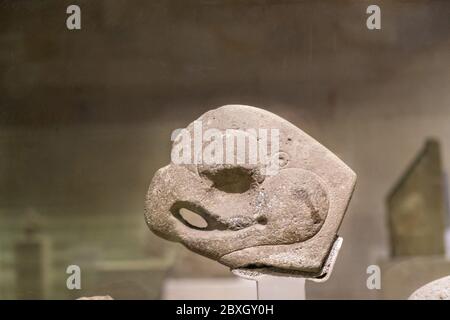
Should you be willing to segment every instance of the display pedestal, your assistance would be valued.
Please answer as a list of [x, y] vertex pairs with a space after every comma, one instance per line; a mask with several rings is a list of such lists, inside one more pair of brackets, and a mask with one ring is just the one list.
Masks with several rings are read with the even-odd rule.
[[257, 282], [257, 300], [305, 300], [305, 284], [306, 278], [274, 276], [265, 275], [260, 278]]

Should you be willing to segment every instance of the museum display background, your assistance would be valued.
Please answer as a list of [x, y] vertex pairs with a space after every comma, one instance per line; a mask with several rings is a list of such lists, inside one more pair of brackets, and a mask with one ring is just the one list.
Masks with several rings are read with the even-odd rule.
[[[51, 240], [50, 288], [45, 298], [71, 298], [98, 291], [115, 296], [157, 298], [163, 277], [230, 277], [228, 270], [214, 262], [195, 256], [177, 245], [165, 242], [148, 231], [143, 218], [144, 197], [153, 173], [169, 161], [171, 131], [186, 125], [205, 111], [229, 103], [247, 104], [267, 109], [289, 120], [334, 152], [358, 174], [357, 187], [340, 231], [344, 243], [331, 279], [323, 284], [308, 284], [308, 298], [378, 298], [380, 292], [366, 288], [366, 267], [388, 258], [390, 250], [386, 214], [386, 196], [430, 136], [441, 142], [443, 169], [449, 171], [450, 133], [450, 3], [443, 1], [376, 1], [382, 7], [382, 31], [368, 31], [365, 24], [368, 1], [196, 1], [76, 1], [82, 11], [82, 30], [70, 31], [65, 28], [66, 8], [72, 2], [56, 1], [0, 1], [0, 298], [17, 298], [14, 251], [30, 212], [39, 213], [42, 233]], [[65, 267], [77, 263], [85, 271], [83, 293], [67, 291]], [[130, 269], [136, 271], [133, 280], [123, 283], [117, 280]], [[143, 278], [150, 284], [144, 288], [138, 286]]]

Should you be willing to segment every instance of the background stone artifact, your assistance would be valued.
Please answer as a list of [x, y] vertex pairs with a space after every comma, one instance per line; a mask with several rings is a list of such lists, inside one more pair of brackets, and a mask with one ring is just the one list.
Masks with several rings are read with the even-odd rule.
[[450, 300], [450, 275], [436, 280], [429, 283], [416, 290], [409, 298], [411, 300]]
[[413, 291], [424, 284], [450, 274], [450, 262], [445, 255], [445, 232], [446, 200], [445, 173], [442, 167], [441, 151], [440, 142], [436, 139], [428, 138], [423, 146], [407, 167], [396, 183], [387, 197], [387, 218], [390, 235], [390, 246], [391, 256], [386, 260], [381, 261], [380, 265], [382, 270], [380, 297], [384, 299], [407, 299]]
[[[275, 155], [280, 165], [279, 173], [272, 175], [264, 175], [267, 164], [259, 162], [255, 165], [187, 164], [171, 164], [158, 170], [153, 178], [146, 199], [146, 221], [150, 229], [158, 235], [168, 240], [180, 242], [193, 251], [233, 268], [267, 269], [275, 272], [306, 273], [311, 276], [319, 275], [331, 249], [354, 188], [356, 174], [326, 148], [289, 122], [267, 111], [249, 106], [227, 105], [206, 113], [197, 120], [203, 123], [202, 131], [213, 128], [223, 133], [228, 129], [243, 131], [252, 128], [279, 129], [279, 152]], [[189, 210], [201, 216], [206, 222], [204, 226], [198, 227], [187, 222], [182, 215], [182, 210]], [[194, 122], [186, 128], [192, 137], [194, 133]], [[177, 139], [172, 148], [177, 147]]]
[[444, 173], [442, 169], [442, 164], [440, 146], [438, 141], [434, 139], [428, 139], [424, 147], [415, 158], [387, 197], [388, 216], [391, 244], [391, 256], [395, 257], [444, 255], [445, 251], [444, 237], [445, 225], [445, 198]]

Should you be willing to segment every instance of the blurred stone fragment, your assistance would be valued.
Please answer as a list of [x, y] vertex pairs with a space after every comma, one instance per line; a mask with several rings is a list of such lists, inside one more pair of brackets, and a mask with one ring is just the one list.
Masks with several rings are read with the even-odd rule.
[[409, 298], [411, 300], [450, 300], [450, 275], [436, 280], [429, 283], [416, 290]]

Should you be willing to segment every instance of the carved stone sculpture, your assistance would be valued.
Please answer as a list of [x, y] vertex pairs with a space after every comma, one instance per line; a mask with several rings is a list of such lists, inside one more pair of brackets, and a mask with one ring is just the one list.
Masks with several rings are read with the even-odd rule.
[[[276, 272], [299, 273], [315, 276], [319, 275], [329, 255], [354, 188], [356, 177], [355, 173], [330, 151], [291, 123], [267, 111], [253, 107], [240, 105], [227, 105], [205, 113], [177, 136], [172, 147], [172, 156], [181, 150], [180, 145], [185, 135], [204, 138], [199, 142], [195, 140], [187, 145], [193, 148], [185, 159], [194, 161], [174, 161], [157, 171], [153, 178], [146, 199], [146, 222], [152, 231], [163, 238], [181, 243], [194, 252], [218, 261], [234, 269], [262, 269]], [[242, 161], [251, 158], [238, 154], [238, 142], [222, 154], [215, 150], [211, 153], [216, 162], [207, 161], [206, 153], [198, 154], [210, 148], [213, 142], [218, 146], [242, 136], [249, 143], [245, 150], [251, 149], [251, 142], [267, 142], [258, 145], [258, 161]], [[184, 210], [188, 210], [201, 216], [207, 222], [201, 227], [190, 224], [180, 213]], [[236, 159], [232, 164], [224, 158], [231, 153]], [[270, 139], [265, 139], [270, 131]]]

